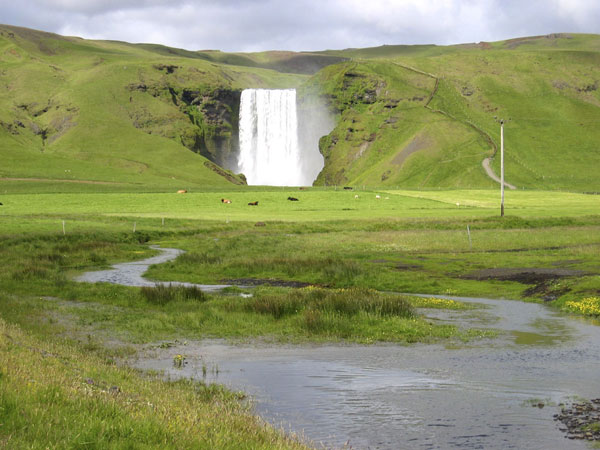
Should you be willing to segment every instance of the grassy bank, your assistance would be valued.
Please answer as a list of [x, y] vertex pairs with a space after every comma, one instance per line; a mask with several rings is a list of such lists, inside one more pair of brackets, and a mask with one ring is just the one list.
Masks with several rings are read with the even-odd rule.
[[159, 376], [144, 374], [112, 364], [77, 345], [37, 338], [0, 318], [0, 446], [4, 448], [26, 448], [33, 449], [56, 448], [225, 448], [304, 448], [302, 445], [267, 426], [254, 416], [241, 400], [243, 396], [214, 385], [210, 386], [190, 381], [167, 382]]

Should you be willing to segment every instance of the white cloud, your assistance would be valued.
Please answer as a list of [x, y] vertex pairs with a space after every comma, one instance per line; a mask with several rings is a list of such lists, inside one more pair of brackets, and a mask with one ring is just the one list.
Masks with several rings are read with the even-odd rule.
[[584, 0], [429, 0], [252, 0], [29, 0], [26, 5], [12, 0], [0, 0], [3, 22], [87, 38], [124, 40], [131, 42], [152, 42], [194, 50], [212, 48], [228, 51], [252, 51], [272, 49], [305, 50], [372, 46], [386, 44], [405, 44], [428, 43], [446, 44], [500, 39], [553, 32], [600, 32], [600, 3]]

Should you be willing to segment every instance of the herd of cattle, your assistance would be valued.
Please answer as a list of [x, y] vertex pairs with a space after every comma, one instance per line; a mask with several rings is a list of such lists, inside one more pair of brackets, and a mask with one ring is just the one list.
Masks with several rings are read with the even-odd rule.
[[[231, 199], [223, 198], [221, 198], [221, 202], [225, 204], [230, 204], [232, 203]], [[295, 201], [295, 202], [299, 201], [299, 199], [291, 196], [288, 196], [287, 200], [290, 201]], [[258, 201], [254, 201], [247, 204], [250, 206], [258, 206], [259, 202]], [[182, 189], [177, 191], [178, 194], [182, 194], [187, 193], [187, 190]], [[345, 187], [342, 189], [347, 190], [352, 190], [352, 188], [350, 187]], [[357, 193], [354, 197], [355, 199], [359, 199], [359, 195]], [[381, 199], [381, 196], [377, 194], [375, 197], [377, 199]], [[387, 201], [390, 197], [384, 197]], [[300, 190], [303, 190], [306, 189], [301, 187]], [[1, 202], [0, 205], [2, 205]]]

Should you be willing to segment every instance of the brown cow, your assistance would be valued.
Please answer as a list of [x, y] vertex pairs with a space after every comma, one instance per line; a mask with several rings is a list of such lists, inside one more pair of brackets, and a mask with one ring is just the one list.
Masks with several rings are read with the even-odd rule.
[[181, 189], [182, 190], [178, 190], [177, 193], [180, 194], [187, 193], [187, 190]]
[[248, 205], [251, 206], [256, 206], [258, 205], [258, 201], [253, 201], [255, 202], [249, 202]]
[[226, 204], [230, 204], [232, 203], [230, 199], [227, 199], [223, 198], [222, 197], [221, 202]]

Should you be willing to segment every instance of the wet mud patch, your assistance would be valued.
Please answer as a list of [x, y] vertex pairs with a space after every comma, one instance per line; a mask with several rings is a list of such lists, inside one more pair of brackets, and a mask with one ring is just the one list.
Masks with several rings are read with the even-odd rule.
[[481, 281], [486, 280], [513, 281], [525, 284], [537, 284], [560, 278], [586, 275], [585, 271], [560, 268], [491, 268], [476, 271], [466, 275], [462, 278]]
[[404, 263], [400, 263], [395, 265], [395, 270], [401, 271], [418, 270], [422, 268], [422, 266], [413, 264]]
[[511, 281], [529, 285], [534, 285], [523, 291], [523, 296], [528, 297], [540, 297], [545, 301], [552, 301], [565, 294], [570, 291], [569, 287], [559, 282], [560, 279], [567, 277], [575, 277], [587, 275], [585, 271], [562, 268], [492, 268], [479, 270], [463, 276], [464, 279], [468, 279], [481, 281], [488, 280]]
[[269, 279], [245, 278], [235, 278], [233, 279], [223, 279], [219, 282], [226, 283], [231, 285], [240, 286], [265, 286], [282, 287], [301, 288], [311, 286], [327, 287], [325, 286], [319, 285], [312, 283], [291, 280]]
[[555, 420], [561, 423], [559, 427], [561, 431], [566, 432], [566, 438], [593, 441], [600, 441], [600, 398], [582, 402], [574, 403], [567, 407], [563, 407], [561, 413], [553, 415]]

